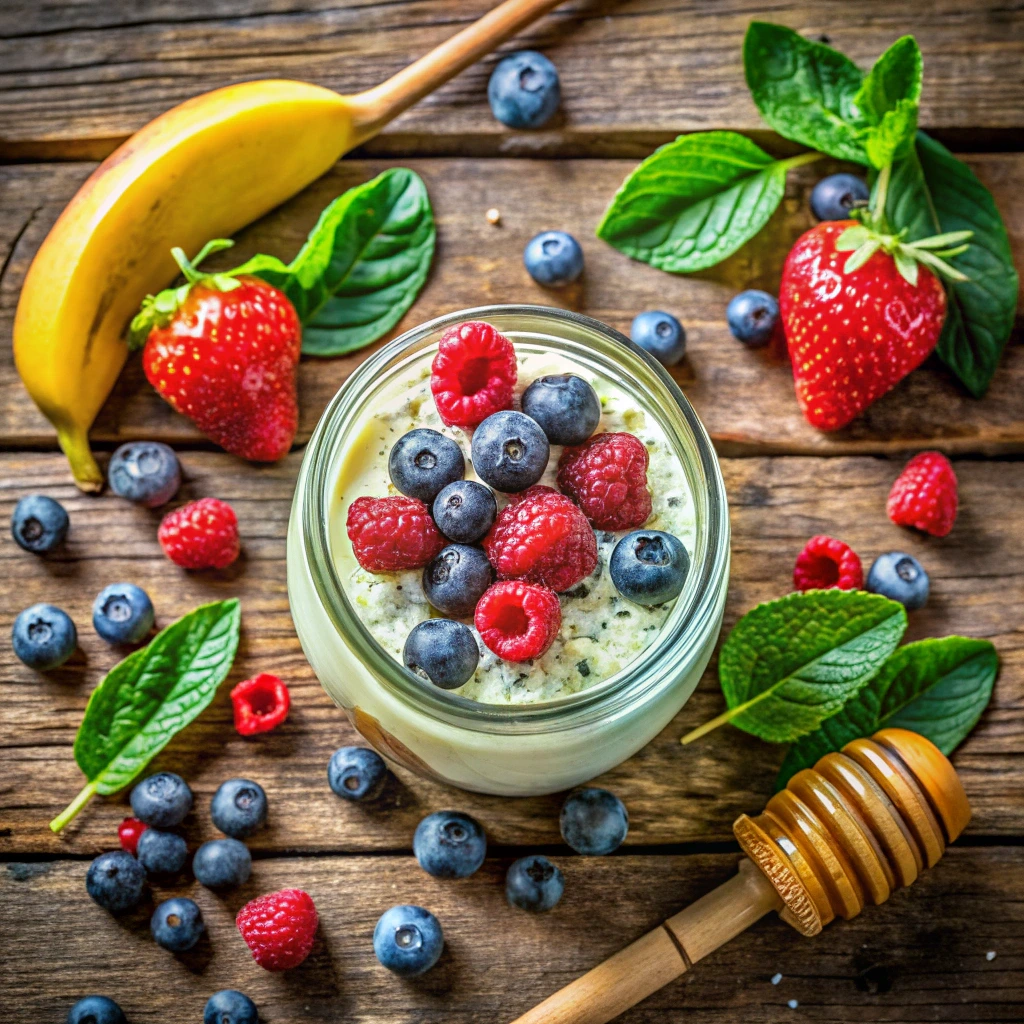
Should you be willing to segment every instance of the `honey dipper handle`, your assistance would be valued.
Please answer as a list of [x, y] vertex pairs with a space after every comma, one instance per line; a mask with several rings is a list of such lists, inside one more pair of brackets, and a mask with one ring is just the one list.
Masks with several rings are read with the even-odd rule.
[[605, 1024], [682, 974], [698, 961], [743, 931], [768, 912], [783, 908], [782, 900], [775, 888], [749, 860], [744, 859], [736, 876], [541, 1003], [516, 1020], [512, 1024]]

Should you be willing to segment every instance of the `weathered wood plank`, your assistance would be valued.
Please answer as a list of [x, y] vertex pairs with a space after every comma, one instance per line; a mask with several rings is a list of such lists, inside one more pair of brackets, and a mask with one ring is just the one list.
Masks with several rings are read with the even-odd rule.
[[[400, 780], [375, 808], [349, 807], [333, 796], [326, 783], [326, 764], [334, 748], [359, 738], [319, 687], [301, 653], [289, 615], [285, 587], [285, 530], [298, 455], [275, 467], [255, 469], [221, 454], [184, 453], [186, 482], [181, 499], [212, 494], [231, 501], [240, 516], [244, 559], [225, 573], [182, 573], [161, 556], [155, 537], [158, 514], [128, 505], [111, 495], [87, 499], [68, 484], [58, 455], [34, 454], [0, 456], [0, 522], [7, 522], [14, 501], [27, 492], [48, 492], [66, 503], [73, 523], [66, 551], [44, 561], [23, 553], [10, 541], [0, 546], [0, 636], [8, 634], [14, 614], [33, 602], [47, 600], [65, 607], [79, 626], [81, 651], [64, 669], [42, 677], [16, 662], [8, 644], [0, 645], [0, 853], [91, 853], [110, 846], [127, 800], [96, 801], [60, 839], [45, 826], [83, 784], [70, 749], [90, 689], [122, 655], [96, 638], [91, 626], [91, 600], [103, 585], [124, 579], [144, 586], [153, 598], [162, 626], [204, 601], [238, 594], [243, 602], [243, 643], [232, 678], [208, 710], [154, 762], [187, 777], [198, 797], [189, 827], [198, 838], [215, 835], [207, 815], [208, 800], [222, 780], [241, 775], [264, 783], [271, 803], [270, 825], [251, 842], [258, 850], [355, 851], [409, 849], [413, 828], [424, 814], [454, 804], [478, 815], [499, 844], [557, 843], [558, 797], [511, 801], [458, 793], [399, 771]], [[726, 628], [753, 605], [790, 591], [793, 560], [809, 535], [827, 531], [848, 540], [868, 563], [881, 551], [898, 548], [917, 555], [932, 575], [932, 595], [928, 607], [912, 615], [908, 639], [953, 633], [992, 638], [1003, 664], [992, 705], [956, 757], [974, 807], [973, 835], [1024, 834], [1024, 655], [1019, 610], [1024, 602], [1024, 554], [1019, 543], [1019, 497], [1024, 486], [1024, 463], [958, 461], [962, 511], [954, 532], [944, 541], [919, 538], [887, 522], [884, 497], [901, 464], [893, 459], [725, 459], [723, 463], [732, 512], [733, 560]], [[727, 727], [684, 749], [677, 742], [682, 733], [723, 710], [715, 673], [709, 672], [691, 701], [656, 741], [601, 780], [624, 798], [632, 817], [628, 843], [640, 845], [728, 840], [735, 816], [764, 806], [783, 752]], [[259, 671], [278, 672], [293, 689], [293, 713], [283, 727], [255, 740], [242, 740], [232, 729], [227, 686]]]
[[[678, 314], [688, 329], [689, 356], [675, 374], [724, 454], [894, 452], [933, 445], [955, 452], [987, 453], [1024, 451], [1024, 348], [1012, 345], [987, 397], [981, 402], [969, 398], [935, 359], [917, 371], [844, 432], [825, 436], [805, 423], [794, 398], [788, 360], [769, 351], [749, 351], [731, 338], [724, 321], [725, 306], [735, 292], [750, 285], [776, 290], [782, 262], [793, 240], [811, 224], [806, 193], [828, 165], [795, 175], [784, 203], [761, 237], [714, 270], [690, 277], [672, 276], [628, 259], [592, 235], [602, 211], [632, 163], [628, 161], [411, 160], [426, 181], [438, 219], [438, 254], [426, 289], [397, 331], [455, 309], [505, 301], [570, 306], [627, 332], [633, 315], [646, 308], [665, 308]], [[82, 165], [25, 165], [0, 168], [0, 253], [8, 266], [0, 281], [0, 338], [8, 339], [20, 286], [37, 246], [90, 168]], [[341, 161], [333, 171], [282, 208], [244, 232], [231, 256], [219, 258], [225, 267], [257, 250], [291, 258], [324, 206], [338, 194], [388, 166], [381, 162]], [[152, 392], [134, 358], [96, 424], [94, 436], [103, 442], [153, 436], [177, 442], [199, 439], [195, 431]], [[544, 290], [531, 281], [522, 266], [521, 253], [528, 238], [547, 227], [569, 230], [584, 244], [587, 266], [582, 284], [566, 292]], [[0, 443], [52, 447], [54, 433], [28, 398], [14, 370], [7, 340], [0, 347]], [[1019, 265], [1024, 265], [1024, 156], [1001, 154], [967, 158], [995, 194], [1008, 223]], [[326, 403], [366, 352], [335, 360], [304, 360], [300, 368], [301, 440], [308, 437]], [[491, 205], [501, 209], [502, 225], [494, 229], [483, 216]]]

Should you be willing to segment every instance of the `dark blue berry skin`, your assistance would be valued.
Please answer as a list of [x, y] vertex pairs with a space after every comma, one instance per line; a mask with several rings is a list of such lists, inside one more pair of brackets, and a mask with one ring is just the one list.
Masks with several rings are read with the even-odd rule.
[[254, 1002], [238, 990], [222, 990], [213, 994], [207, 1002], [204, 1011], [203, 1024], [258, 1024], [258, 1010]]
[[752, 348], [763, 347], [770, 342], [779, 319], [779, 306], [775, 297], [761, 290], [751, 289], [742, 292], [733, 297], [727, 308], [727, 321], [731, 332], [736, 339]]
[[525, 247], [523, 259], [526, 269], [535, 282], [546, 287], [557, 288], [566, 286], [576, 281], [582, 274], [584, 267], [583, 252], [578, 242], [570, 235], [561, 231], [545, 231], [533, 237]]
[[637, 530], [626, 535], [616, 544], [611, 557], [609, 567], [613, 584], [622, 596], [636, 604], [651, 606], [662, 604], [677, 597], [682, 590], [690, 568], [690, 559], [684, 546], [675, 536], [661, 531]]
[[206, 887], [213, 889], [223, 889], [236, 887], [246, 883], [251, 873], [252, 859], [248, 849], [240, 840], [230, 838], [209, 841], [201, 845], [194, 855], [192, 867], [196, 880]]
[[471, 447], [473, 465], [478, 476], [489, 486], [506, 493], [516, 493], [527, 489], [538, 481], [546, 469], [550, 452], [548, 438], [538, 423], [519, 411], [504, 410], [487, 417], [474, 431]]
[[143, 441], [125, 444], [116, 449], [108, 467], [108, 481], [113, 492], [125, 499], [148, 508], [154, 508], [164, 505], [174, 497], [180, 487], [181, 481], [180, 463], [173, 450], [164, 443]]
[[560, 817], [560, 828], [563, 839], [570, 847], [580, 854], [597, 856], [609, 854], [619, 847], [624, 840], [628, 831], [628, 812], [619, 798], [605, 790], [591, 787], [576, 790], [569, 794], [563, 806]]
[[388, 772], [386, 763], [376, 751], [363, 747], [343, 747], [334, 752], [329, 762], [327, 772], [330, 787], [337, 796], [350, 801], [368, 801], [377, 798], [381, 793], [387, 780]]
[[52, 498], [39, 494], [26, 496], [18, 501], [13, 513], [11, 523], [12, 536], [21, 548], [34, 554], [46, 554], [58, 546], [65, 540], [69, 527], [69, 517], [63, 506]]
[[546, 56], [534, 51], [523, 51], [506, 56], [495, 66], [488, 84], [488, 98], [494, 117], [506, 126], [517, 129], [532, 129], [541, 127], [550, 120], [559, 107], [561, 98], [559, 75], [554, 65]]
[[676, 366], [684, 357], [686, 350], [686, 336], [684, 328], [677, 318], [666, 312], [657, 310], [651, 310], [640, 314], [632, 320], [630, 335], [633, 342], [646, 351], [666, 367]]
[[443, 949], [444, 942], [442, 929], [436, 917], [425, 908], [411, 905], [401, 905], [390, 908], [379, 919], [374, 931], [373, 941], [374, 951], [380, 963], [398, 976], [407, 978], [419, 976], [432, 968], [437, 962]]
[[538, 378], [527, 387], [522, 396], [522, 411], [540, 425], [552, 445], [579, 445], [588, 439], [597, 428], [601, 415], [600, 401], [593, 387], [581, 377], [573, 374], [560, 374]]
[[465, 461], [460, 447], [455, 441], [432, 429], [418, 428], [403, 435], [392, 448], [389, 457], [389, 473], [394, 486], [403, 494], [431, 504], [439, 493], [446, 485], [463, 478], [465, 471]]
[[457, 543], [472, 544], [483, 538], [494, 523], [497, 513], [496, 499], [491, 489], [476, 481], [460, 480], [445, 486], [437, 496], [433, 504], [432, 513], [436, 524], [444, 536]]
[[145, 591], [133, 584], [121, 583], [107, 586], [97, 596], [93, 605], [93, 625], [99, 636], [110, 644], [127, 644], [138, 643], [148, 635], [154, 624], [154, 611], [152, 603]]
[[870, 191], [865, 181], [857, 176], [847, 173], [837, 173], [820, 180], [812, 191], [810, 202], [812, 211], [819, 220], [849, 220], [851, 210], [856, 206], [866, 204], [869, 199]]
[[187, 859], [187, 845], [184, 839], [177, 834], [148, 827], [139, 838], [136, 853], [137, 859], [148, 875], [163, 875], [167, 876], [179, 874], [183, 868]]
[[268, 805], [265, 792], [259, 784], [250, 780], [235, 778], [222, 783], [211, 800], [211, 818], [216, 827], [227, 835], [236, 839], [247, 838], [257, 832], [266, 822]]
[[486, 853], [486, 837], [482, 826], [473, 818], [460, 812], [450, 811], [440, 811], [429, 815], [420, 822], [414, 834], [413, 843], [414, 853], [419, 864], [428, 874], [440, 878], [465, 878], [475, 873], [483, 864]]
[[49, 671], [65, 663], [75, 651], [77, 644], [77, 631], [70, 617], [60, 609], [48, 604], [37, 604], [22, 611], [15, 620], [12, 630], [12, 643], [14, 652], [19, 659], [28, 666], [39, 671]]
[[924, 606], [928, 599], [930, 587], [929, 575], [914, 556], [901, 552], [894, 551], [883, 554], [876, 559], [869, 572], [866, 583], [866, 590], [879, 594], [901, 603], [909, 610], [915, 610]]
[[562, 872], [544, 856], [535, 855], [517, 859], [509, 868], [506, 878], [506, 897], [511, 906], [533, 912], [545, 912], [551, 910], [560, 900], [564, 891], [565, 881]]
[[89, 895], [99, 906], [114, 914], [123, 913], [136, 907], [141, 900], [146, 876], [144, 868], [132, 855], [122, 850], [104, 853], [92, 861], [86, 875], [86, 888]]
[[424, 569], [422, 575], [422, 586], [431, 605], [450, 618], [465, 618], [472, 615], [478, 601], [493, 580], [493, 569], [482, 548], [461, 544], [452, 544], [445, 547]]
[[90, 995], [79, 1000], [71, 1007], [66, 1018], [66, 1024], [128, 1024], [123, 1011], [117, 1003], [107, 997], [98, 995]]
[[479, 659], [479, 648], [471, 629], [465, 624], [448, 619], [427, 619], [413, 628], [406, 641], [403, 652], [403, 660], [406, 667], [416, 675], [443, 689], [456, 689], [468, 681], [476, 670]]
[[192, 807], [193, 797], [191, 790], [181, 777], [171, 772], [161, 772], [146, 778], [136, 785], [131, 792], [130, 801], [134, 817], [146, 824], [158, 828], [173, 828], [182, 822]]
[[160, 946], [174, 953], [187, 951], [196, 945], [202, 936], [205, 926], [200, 909], [193, 900], [185, 898], [173, 898], [159, 904], [152, 915], [150, 924], [153, 937]]

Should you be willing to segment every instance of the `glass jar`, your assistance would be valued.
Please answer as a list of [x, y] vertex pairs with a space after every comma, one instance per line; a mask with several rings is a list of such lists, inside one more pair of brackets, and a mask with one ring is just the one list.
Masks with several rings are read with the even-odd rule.
[[[597, 321], [562, 309], [531, 306], [489, 306], [457, 312], [415, 328], [373, 354], [350, 376], [327, 408], [306, 449], [295, 492], [288, 534], [287, 575], [292, 616], [306, 657], [328, 694], [346, 711], [360, 733], [384, 755], [414, 771], [466, 790], [521, 797], [566, 789], [601, 774], [642, 748], [670, 722], [695, 688], [713, 652], [721, 624], [729, 571], [729, 520], [721, 470], [706, 431], [669, 374], [625, 337]], [[450, 326], [469, 319], [487, 321], [512, 340], [518, 352], [556, 353], [623, 389], [647, 415], [655, 417], [679, 455], [690, 489], [696, 516], [696, 537], [687, 584], [652, 643], [622, 671], [577, 693], [541, 703], [506, 705], [480, 703], [430, 685], [406, 670], [379, 645], [358, 617], [346, 594], [332, 550], [331, 508], [340, 466], [355, 431], [389, 384], [421, 365], [426, 373], [441, 335]]]

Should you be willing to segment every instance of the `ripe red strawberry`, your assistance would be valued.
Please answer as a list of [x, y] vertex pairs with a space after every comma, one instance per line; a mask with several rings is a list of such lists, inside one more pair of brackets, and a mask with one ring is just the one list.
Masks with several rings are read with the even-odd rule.
[[434, 523], [427, 505], [420, 500], [403, 496], [393, 496], [384, 498], [361, 497], [352, 502], [347, 513], [346, 530], [356, 558], [360, 566], [370, 572], [377, 573], [423, 568], [447, 543]]
[[158, 529], [158, 540], [168, 558], [180, 567], [193, 570], [226, 568], [236, 560], [240, 552], [237, 517], [229, 504], [214, 498], [204, 498], [189, 503], [167, 514]]
[[539, 657], [546, 652], [557, 636], [561, 625], [561, 611], [557, 595], [549, 588], [517, 580], [506, 580], [493, 584], [480, 599], [475, 610], [474, 623], [485, 645], [493, 652], [507, 661], [520, 662]]
[[487, 322], [469, 321], [448, 329], [441, 338], [437, 353], [432, 363], [431, 389], [439, 415], [447, 426], [474, 427], [494, 413], [512, 407], [513, 390], [517, 379], [517, 368], [514, 349], [509, 340]]
[[236, 924], [256, 963], [268, 971], [280, 971], [296, 967], [308, 957], [313, 945], [318, 924], [318, 915], [314, 902], [308, 894], [298, 889], [286, 889], [254, 899], [241, 908], [236, 917]]
[[[295, 375], [301, 347], [301, 327], [295, 309], [281, 291], [256, 277], [201, 273], [176, 249], [175, 254], [188, 283], [182, 287], [148, 297], [131, 326], [131, 347], [144, 345], [143, 366], [148, 381], [175, 410], [191, 419], [206, 436], [232, 454], [254, 461], [276, 461], [288, 454], [297, 429], [298, 415]], [[197, 257], [194, 263], [223, 245], [210, 244]]]
[[938, 537], [945, 537], [953, 527], [958, 507], [958, 483], [951, 462], [936, 450], [919, 453], [910, 461], [892, 486], [887, 503], [887, 512], [890, 519], [895, 524], [914, 528]]

